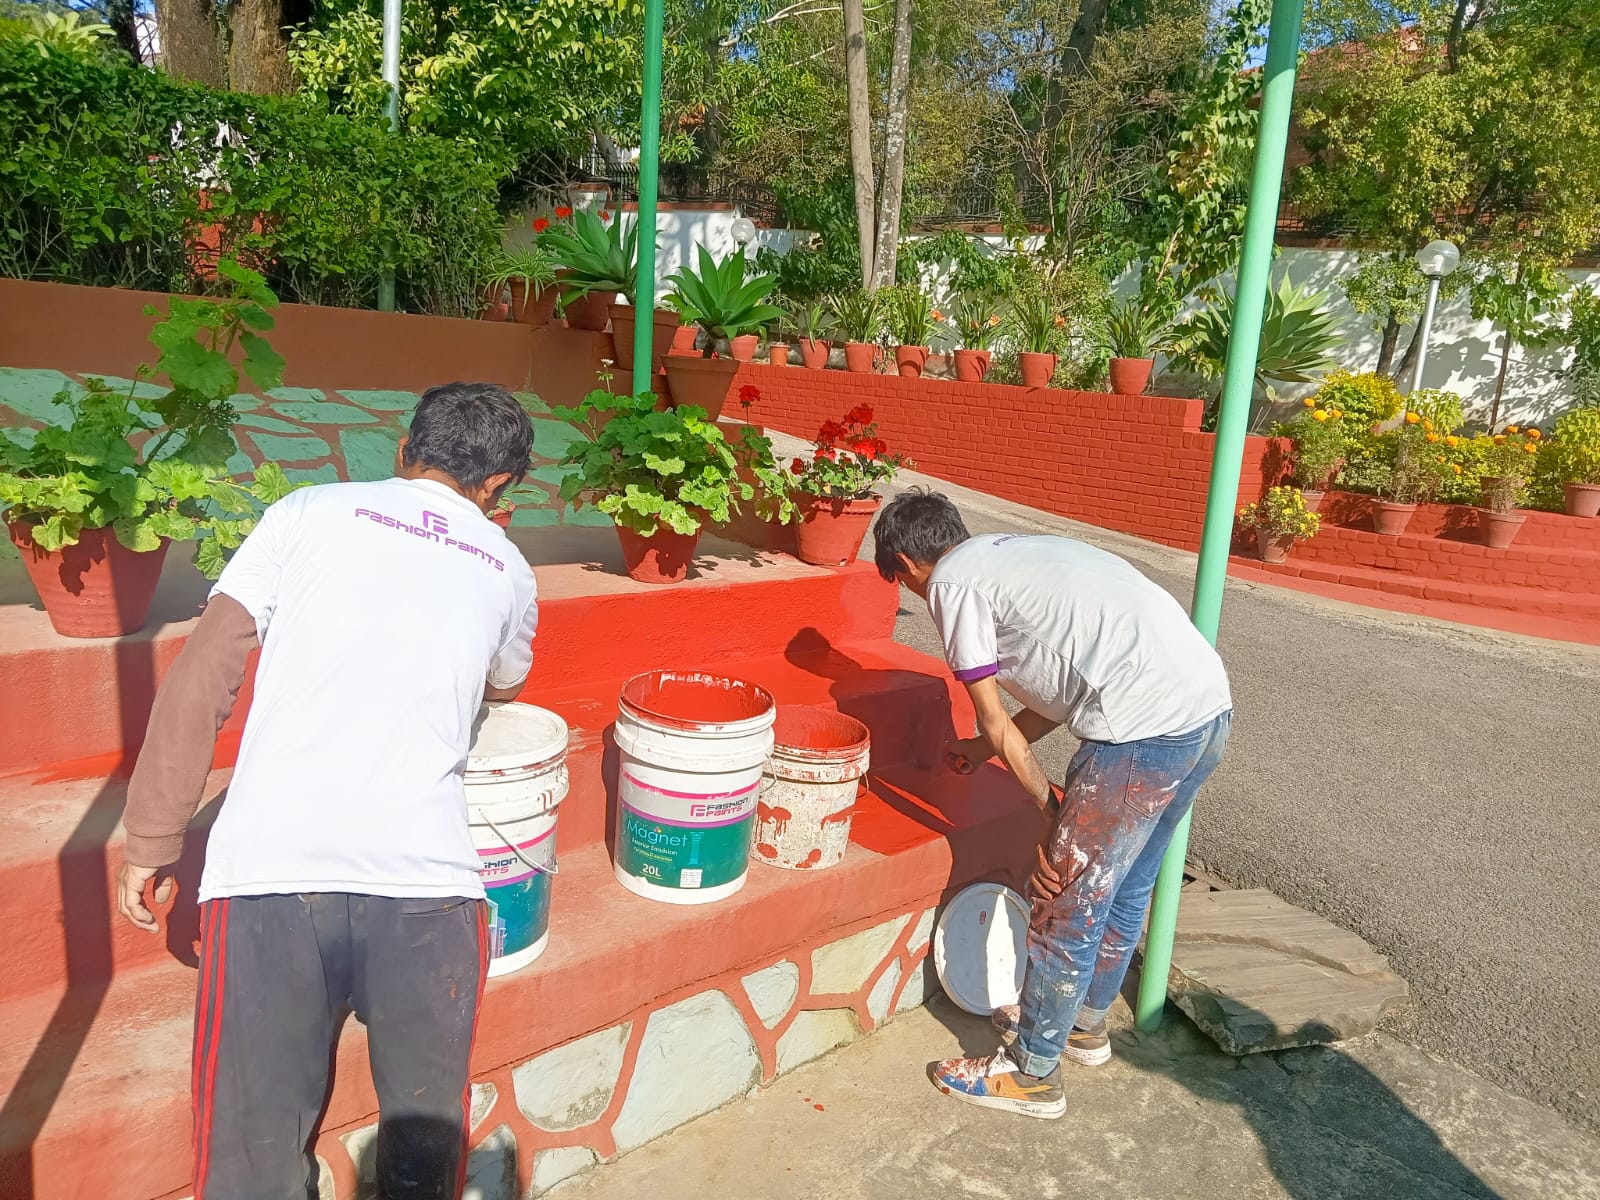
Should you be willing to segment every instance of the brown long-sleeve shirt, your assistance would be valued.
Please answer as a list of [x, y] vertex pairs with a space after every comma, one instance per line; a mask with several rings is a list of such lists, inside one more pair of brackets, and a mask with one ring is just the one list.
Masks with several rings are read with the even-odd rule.
[[129, 784], [124, 818], [127, 862], [137, 867], [154, 868], [172, 864], [181, 856], [184, 835], [201, 802], [218, 732], [230, 715], [243, 682], [249, 656], [259, 646], [255, 620], [241, 604], [220, 593], [211, 600], [161, 686], [152, 709], [147, 734]]

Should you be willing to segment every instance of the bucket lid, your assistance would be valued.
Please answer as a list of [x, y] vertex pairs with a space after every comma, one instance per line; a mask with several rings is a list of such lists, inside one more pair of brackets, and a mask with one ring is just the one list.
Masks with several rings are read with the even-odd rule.
[[473, 738], [468, 757], [467, 768], [468, 773], [523, 770], [539, 766], [561, 757], [567, 748], [568, 728], [563, 719], [554, 713], [529, 704], [512, 702], [481, 707], [474, 725]]
[[943, 989], [959, 1007], [970, 1013], [987, 1017], [1002, 1006], [1016, 1004], [1020, 997], [1026, 964], [1026, 939], [1029, 917], [1029, 906], [1018, 892], [998, 883], [979, 883], [964, 889], [949, 902], [940, 918], [935, 932], [933, 950], [935, 969]]
[[775, 743], [774, 752], [793, 760], [823, 762], [841, 762], [858, 758], [870, 748], [870, 735], [866, 726], [857, 719], [833, 710], [815, 706], [783, 705], [778, 708], [774, 728]]
[[626, 714], [659, 727], [674, 730], [708, 732], [741, 732], [763, 730], [772, 724], [776, 711], [773, 697], [764, 689], [740, 679], [698, 671], [660, 670], [639, 674], [623, 685], [619, 705]]

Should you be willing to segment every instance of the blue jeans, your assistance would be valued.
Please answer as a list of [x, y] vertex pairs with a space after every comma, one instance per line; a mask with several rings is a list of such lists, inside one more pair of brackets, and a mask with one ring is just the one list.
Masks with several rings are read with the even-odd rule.
[[1189, 811], [1199, 789], [1219, 764], [1231, 727], [1231, 713], [1225, 713], [1193, 732], [1116, 744], [1083, 742], [1068, 768], [1060, 816], [1045, 846], [1046, 856], [1063, 881], [1062, 891], [1055, 898], [1033, 896], [1018, 1037], [1011, 1054], [1023, 1071], [1032, 1075], [1047, 1075], [1059, 1062], [1074, 1024], [1087, 1029], [1103, 1019], [1120, 990], [1141, 933], [1158, 870], [1176, 826]]

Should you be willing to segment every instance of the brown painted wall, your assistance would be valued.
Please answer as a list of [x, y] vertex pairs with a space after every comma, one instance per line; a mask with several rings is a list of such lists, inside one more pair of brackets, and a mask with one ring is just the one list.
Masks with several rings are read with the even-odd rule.
[[[491, 381], [510, 388], [540, 391], [540, 374], [571, 390], [574, 367], [542, 371], [535, 369], [535, 339], [554, 357], [586, 356], [595, 363], [610, 352], [609, 338], [560, 329], [540, 332], [515, 324], [286, 304], [275, 310], [278, 326], [269, 337], [287, 361], [285, 384], [302, 387], [419, 390], [456, 379]], [[129, 377], [141, 362], [153, 362], [158, 352], [147, 338], [153, 319], [142, 312], [146, 304], [165, 305], [166, 297], [160, 293], [0, 279], [0, 365]]]

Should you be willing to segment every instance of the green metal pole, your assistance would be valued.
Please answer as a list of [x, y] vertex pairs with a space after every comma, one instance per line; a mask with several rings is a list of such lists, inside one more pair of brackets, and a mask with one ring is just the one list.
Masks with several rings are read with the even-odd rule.
[[657, 256], [657, 217], [664, 11], [664, 0], [646, 0], [644, 33], [638, 201], [638, 258], [635, 291], [632, 299], [635, 309], [634, 368], [634, 393], [649, 391], [653, 382], [650, 377]]
[[[1217, 638], [1262, 324], [1267, 294], [1299, 51], [1303, 0], [1273, 0], [1270, 22], [1259, 123], [1241, 258], [1236, 280], [1235, 320], [1230, 336], [1202, 538], [1190, 619], [1214, 645]], [[1190, 826], [1187, 814], [1176, 830], [1162, 864], [1154, 892], [1136, 1009], [1137, 1028], [1148, 1031], [1159, 1027], [1164, 1010]]]

